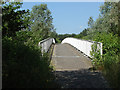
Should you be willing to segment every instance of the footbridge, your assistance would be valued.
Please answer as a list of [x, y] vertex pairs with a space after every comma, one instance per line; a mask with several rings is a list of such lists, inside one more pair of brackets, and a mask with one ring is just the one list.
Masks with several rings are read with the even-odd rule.
[[[73, 47], [77, 50], [83, 53], [85, 53], [83, 54], [89, 57], [92, 57], [90, 53], [91, 50], [92, 52], [92, 47], [91, 47], [95, 42], [97, 45], [97, 49], [100, 50], [101, 56], [102, 54], [102, 43], [93, 41], [88, 40], [90, 41], [86, 40], [78, 39], [69, 37], [67, 38], [66, 38], [60, 43], [63, 44], [68, 44]], [[41, 51], [44, 52], [48, 52], [49, 49], [54, 42], [55, 45], [55, 41], [54, 38], [47, 38], [47, 39], [40, 41], [38, 45], [39, 45], [40, 48], [41, 46]]]
[[[101, 52], [101, 56], [102, 54], [102, 43], [93, 41], [88, 41], [74, 38], [68, 37], [63, 40], [61, 44], [55, 44], [54, 47], [52, 58], [52, 65], [53, 65], [55, 69], [56, 81], [60, 84], [62, 88], [101, 88], [108, 87], [107, 83], [104, 79], [100, 72], [94, 72], [90, 70], [93, 66], [92, 67], [91, 59], [88, 57], [93, 57], [90, 54], [92, 44], [96, 43], [97, 45], [97, 50], [98, 48]], [[39, 45], [40, 46], [42, 47], [42, 51], [44, 50], [46, 53], [48, 49], [48, 47], [49, 49], [53, 42], [54, 44], [55, 42], [54, 38], [50, 38], [52, 39], [47, 39], [45, 42], [45, 40], [40, 42]]]

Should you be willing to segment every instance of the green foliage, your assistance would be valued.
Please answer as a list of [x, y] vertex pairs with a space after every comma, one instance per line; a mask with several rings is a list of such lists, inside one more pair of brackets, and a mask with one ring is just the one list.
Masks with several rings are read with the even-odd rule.
[[[119, 42], [118, 36], [116, 35], [111, 34], [113, 33], [106, 34], [108, 33], [98, 33], [95, 35], [93, 40], [98, 42], [98, 41], [103, 43], [103, 58], [105, 62], [107, 59], [109, 60], [111, 59], [108, 59], [109, 55], [110, 57], [113, 56], [113, 57], [119, 54], [120, 47]], [[112, 63], [112, 62], [111, 61], [111, 63]], [[107, 56], [108, 56], [108, 57], [107, 57]]]
[[28, 26], [28, 19], [25, 18], [29, 17], [28, 14], [29, 14], [29, 10], [25, 11], [26, 10], [19, 10], [21, 7], [22, 3], [18, 2], [12, 2], [10, 3], [4, 3], [2, 9], [2, 35], [5, 36], [15, 36], [15, 32], [21, 30], [22, 29], [26, 29]]
[[63, 40], [68, 37], [78, 38], [81, 39], [85, 36], [87, 36], [87, 33], [88, 29], [84, 29], [80, 34], [73, 34], [75, 33], [71, 34], [60, 34], [56, 35], [55, 40], [56, 38], [56, 43], [61, 43], [62, 41]]
[[[108, 52], [108, 50], [110, 54], [111, 52], [111, 56], [113, 54], [118, 54], [120, 45], [119, 46], [119, 42], [118, 35], [113, 35], [112, 33], [106, 34], [108, 33], [98, 33], [94, 36], [93, 40], [96, 41], [104, 43], [103, 44], [103, 54], [109, 53]], [[113, 49], [114, 52], [112, 52]]]
[[[106, 34], [108, 33], [98, 33], [94, 36], [93, 40], [99, 42], [97, 41], [102, 42], [103, 46], [103, 53], [102, 58], [99, 51], [97, 53], [96, 50], [97, 52], [96, 45], [95, 43], [92, 47], [92, 51], [91, 54], [93, 57], [93, 62], [97, 68], [100, 67], [104, 68], [103, 69], [103, 73], [109, 82], [112, 87], [115, 87], [120, 88], [118, 84], [118, 83], [120, 79], [120, 73], [119, 69], [120, 65], [120, 58], [119, 60], [120, 54], [120, 46], [119, 42], [120, 43], [118, 35], [113, 35], [112, 33]], [[112, 73], [114, 74], [109, 74]]]
[[[120, 15], [119, 9], [118, 11], [119, 6], [117, 2], [105, 2], [100, 8], [100, 13], [99, 17], [94, 23], [94, 25], [93, 23], [91, 29], [90, 27], [90, 32], [87, 32], [91, 34], [94, 33], [99, 32], [103, 32], [117, 34], [120, 36], [119, 29], [118, 30], [119, 24], [119, 18], [120, 20], [119, 13]], [[88, 25], [89, 27], [89, 24]]]
[[38, 46], [38, 42], [42, 40], [41, 38], [36, 38], [33, 33], [32, 31], [19, 31], [17, 32], [16, 33], [16, 37], [14, 37], [14, 39], [19, 41], [20, 42], [26, 44], [24, 45], [33, 46]]
[[[53, 70], [53, 69], [50, 65], [50, 60], [47, 53], [44, 53], [42, 56], [41, 50], [38, 46], [38, 43], [41, 39], [45, 39], [45, 37], [43, 38], [41, 33], [37, 34], [39, 32], [35, 32], [33, 29], [31, 32], [31, 23], [29, 13], [24, 10], [19, 10], [22, 4], [23, 3], [15, 2], [11, 2], [13, 3], [4, 4], [3, 7], [3, 20], [2, 18], [3, 25], [2, 29], [3, 33], [2, 44], [2, 60], [3, 58], [2, 65], [2, 77], [3, 82], [2, 84], [3, 88], [45, 88], [56, 87], [56, 83], [54, 82], [54, 78], [55, 78], [52, 72]], [[48, 35], [49, 34], [43, 33], [46, 34], [45, 36], [49, 36]], [[49, 17], [47, 18], [48, 22], [49, 22]], [[45, 5], [41, 6], [44, 7], [44, 6]], [[36, 23], [34, 22], [33, 22], [34, 24]], [[43, 27], [45, 26], [46, 27], [44, 24]]]
[[93, 17], [89, 17], [88, 26], [92, 28], [94, 23]]
[[92, 61], [93, 65], [97, 68], [103, 64], [103, 59], [102, 61], [101, 53], [99, 48], [97, 48], [97, 43], [95, 43], [90, 47], [92, 47], [92, 51], [90, 53], [92, 57], [93, 60]]
[[75, 34], [60, 34], [56, 36], [58, 37], [57, 38], [58, 42], [63, 42], [61, 41], [68, 37], [75, 37], [77, 35]]
[[46, 54], [45, 53], [42, 57], [41, 50], [39, 48], [34, 46], [34, 47], [27, 46], [20, 42], [16, 40], [15, 39], [14, 41], [12, 37], [8, 38], [9, 37], [4, 37], [2, 41], [3, 59], [3, 76], [3, 88], [13, 88], [11, 87], [17, 88], [21, 87], [25, 88], [29, 88], [33, 87], [36, 88], [47, 87], [51, 87], [51, 83], [49, 82], [52, 82], [54, 78], [53, 77], [52, 72], [51, 74], [52, 68], [49, 67], [50, 63], [50, 61], [48, 61], [48, 58]]
[[93, 63], [98, 69], [102, 68], [103, 75], [104, 75], [109, 82], [109, 83], [111, 87], [115, 87], [120, 88], [119, 84], [120, 82], [120, 51], [120, 21], [119, 22], [120, 16], [119, 17], [120, 11], [120, 1], [119, 3], [115, 2], [105, 2], [100, 8], [100, 13], [99, 18], [98, 18], [90, 29], [91, 32], [88, 32], [88, 35], [82, 38], [89, 40], [90, 39], [94, 41], [101, 42], [102, 42], [103, 46], [103, 54], [101, 58], [100, 53], [101, 52], [95, 52], [96, 50], [96, 45], [95, 43], [92, 47], [92, 51], [91, 54], [93, 57]]
[[69, 34], [56, 34], [56, 36], [54, 38], [56, 39], [56, 43], [61, 43], [62, 41], [63, 40], [68, 37], [78, 38], [81, 39], [86, 36], [87, 36], [87, 31], [90, 29], [85, 29], [81, 32], [79, 33], [81, 34], [73, 34], [75, 33]]
[[75, 35], [74, 38], [78, 38], [81, 39], [86, 36], [87, 36], [87, 31], [90, 29], [85, 29], [81, 32], [80, 33], [80, 34]]
[[31, 28], [34, 33], [34, 37], [35, 35], [37, 39], [38, 38], [44, 39], [47, 38], [51, 36], [51, 34], [54, 34], [50, 32], [52, 32], [53, 31], [54, 33], [54, 29], [52, 22], [53, 18], [52, 18], [50, 10], [47, 8], [47, 4], [43, 4], [39, 5], [33, 6], [31, 13], [31, 19], [33, 23], [31, 24]]
[[61, 41], [57, 38], [55, 39], [56, 43], [61, 43]]
[[21, 42], [25, 42], [28, 41], [29, 38], [32, 37], [32, 32], [30, 31], [20, 31], [16, 32], [16, 37], [14, 38], [20, 42], [21, 40]]

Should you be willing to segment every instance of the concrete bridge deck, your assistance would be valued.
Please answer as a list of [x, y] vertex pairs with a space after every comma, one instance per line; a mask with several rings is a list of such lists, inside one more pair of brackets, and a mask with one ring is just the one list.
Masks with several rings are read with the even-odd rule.
[[90, 59], [86, 57], [81, 53], [74, 48], [68, 44], [56, 44], [54, 48], [52, 59], [52, 62], [55, 68], [56, 81], [60, 84], [62, 88], [106, 88], [108, 87], [107, 83], [103, 77], [100, 72], [94, 72], [89, 70], [92, 66]]
[[55, 45], [52, 58], [54, 58], [51, 60], [53, 60], [56, 70], [57, 71], [72, 70], [86, 69], [90, 69], [88, 68], [92, 67], [92, 65], [89, 58], [88, 58], [84, 56], [83, 55], [83, 54], [79, 52], [74, 48], [68, 44], [57, 44], [59, 45]]

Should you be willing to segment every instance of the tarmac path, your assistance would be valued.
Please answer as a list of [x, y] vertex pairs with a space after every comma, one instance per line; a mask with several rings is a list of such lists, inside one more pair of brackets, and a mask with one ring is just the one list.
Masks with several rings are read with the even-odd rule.
[[84, 56], [84, 54], [79, 51], [78, 52], [75, 48], [68, 44], [56, 44], [54, 47], [52, 58], [52, 62], [54, 67], [55, 67], [55, 71], [56, 81], [57, 82], [60, 84], [61, 88], [108, 88], [108, 85], [106, 81], [103, 77], [101, 73], [97, 71], [92, 71], [89, 69], [93, 67], [92, 66], [90, 59], [88, 57]]

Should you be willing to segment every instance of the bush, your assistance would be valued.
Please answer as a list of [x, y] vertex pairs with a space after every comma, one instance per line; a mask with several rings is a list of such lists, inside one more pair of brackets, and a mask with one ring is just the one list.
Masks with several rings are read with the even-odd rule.
[[[52, 68], [49, 67], [50, 63], [50, 62], [46, 53], [42, 56], [41, 51], [40, 49], [31, 42], [29, 45], [23, 43], [24, 39], [20, 41], [17, 40], [21, 38], [16, 37], [16, 39], [11, 37], [4, 37], [2, 40], [2, 46], [3, 54], [2, 52], [3, 58], [2, 67], [3, 87], [4, 88], [35, 88], [50, 87], [54, 87], [53, 85], [54, 77], [52, 73]], [[24, 35], [23, 36], [24, 38]]]
[[102, 66], [103, 62], [101, 55], [100, 49], [97, 48], [97, 43], [95, 43], [91, 46], [92, 50], [91, 52], [90, 50], [90, 53], [92, 57], [93, 61], [92, 59], [92, 64], [96, 67], [94, 68], [99, 68], [97, 67]]
[[[109, 81], [111, 86], [113, 87], [117, 87], [120, 88], [119, 84], [118, 86], [119, 83], [117, 82], [120, 82], [120, 70], [119, 72], [120, 66], [120, 58], [119, 60], [120, 52], [120, 44], [119, 44], [120, 42], [118, 38], [118, 35], [113, 35], [112, 33], [106, 34], [108, 33], [97, 33], [93, 38], [93, 40], [98, 42], [102, 42], [103, 46], [103, 54], [101, 59], [100, 53], [98, 53], [94, 52], [94, 49], [91, 53], [91, 54], [93, 57], [93, 62], [94, 62], [96, 66], [102, 66], [103, 68], [103, 73], [108, 81]], [[94, 47], [95, 49], [95, 43], [92, 47], [92, 48]]]

